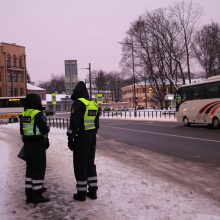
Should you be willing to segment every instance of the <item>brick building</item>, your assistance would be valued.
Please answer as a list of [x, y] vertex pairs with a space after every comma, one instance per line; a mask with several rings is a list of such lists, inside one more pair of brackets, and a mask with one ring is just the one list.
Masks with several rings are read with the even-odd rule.
[[27, 77], [26, 62], [25, 47], [14, 44], [4, 43], [0, 43], [0, 97], [7, 96], [22, 96], [27, 94]]

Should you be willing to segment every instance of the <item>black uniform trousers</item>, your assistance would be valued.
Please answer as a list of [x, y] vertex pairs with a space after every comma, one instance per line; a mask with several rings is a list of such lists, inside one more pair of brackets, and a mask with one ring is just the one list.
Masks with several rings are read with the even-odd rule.
[[46, 165], [46, 154], [45, 141], [42, 139], [38, 139], [36, 140], [24, 142], [24, 149], [26, 161], [26, 170], [25, 189], [25, 193], [27, 197], [40, 197], [42, 194], [42, 189], [45, 175]]
[[74, 170], [76, 181], [76, 187], [78, 192], [86, 192], [87, 190], [87, 184], [89, 188], [89, 190], [93, 190], [95, 191], [98, 189], [97, 184], [97, 177], [95, 161], [96, 141], [96, 132], [94, 131], [84, 131], [77, 134], [79, 135], [75, 137], [74, 141], [73, 160], [74, 166]]

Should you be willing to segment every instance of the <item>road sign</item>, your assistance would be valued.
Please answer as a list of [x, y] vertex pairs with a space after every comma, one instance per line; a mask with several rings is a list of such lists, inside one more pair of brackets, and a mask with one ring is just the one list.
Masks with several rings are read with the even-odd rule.
[[56, 93], [52, 93], [51, 95], [52, 97], [52, 105], [56, 105]]
[[96, 98], [97, 102], [96, 100], [97, 104], [102, 104], [103, 102], [103, 94], [96, 94]]

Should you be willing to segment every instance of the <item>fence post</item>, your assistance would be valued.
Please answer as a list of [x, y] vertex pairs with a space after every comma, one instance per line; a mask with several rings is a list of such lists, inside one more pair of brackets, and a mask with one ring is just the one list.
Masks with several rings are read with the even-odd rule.
[[55, 127], [54, 117], [53, 120], [53, 127]]
[[67, 130], [69, 127], [69, 119], [67, 119]]
[[157, 117], [157, 110], [156, 112], [156, 119]]

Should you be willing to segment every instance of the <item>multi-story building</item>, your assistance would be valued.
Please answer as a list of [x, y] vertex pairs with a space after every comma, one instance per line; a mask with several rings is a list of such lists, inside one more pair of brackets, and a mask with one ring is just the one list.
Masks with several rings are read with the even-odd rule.
[[[148, 82], [146, 86], [146, 91], [145, 93], [145, 88], [144, 84], [140, 83], [135, 85], [135, 91], [136, 101], [136, 105], [141, 105], [148, 108], [152, 108], [154, 107], [154, 103], [152, 101], [152, 97], [153, 91], [151, 86]], [[122, 87], [122, 101], [130, 103], [130, 107], [134, 107], [133, 104], [133, 85], [127, 85], [129, 86]]]
[[65, 60], [65, 80], [66, 94], [68, 95], [72, 94], [73, 88], [74, 88], [78, 81], [78, 73], [77, 64], [77, 60]]
[[26, 95], [27, 91], [27, 77], [26, 62], [25, 47], [14, 44], [4, 43], [0, 43], [0, 97], [5, 96], [21, 96]]
[[[145, 87], [144, 82], [140, 82], [137, 84], [135, 86], [136, 106], [139, 105], [140, 105], [146, 108], [157, 108], [158, 106], [155, 101], [155, 94], [153, 89], [149, 81], [147, 81], [146, 84], [146, 90]], [[134, 107], [133, 97], [134, 97], [133, 85], [127, 85], [129, 86], [122, 87], [122, 101], [130, 103], [131, 107]], [[165, 100], [167, 100], [168, 104], [169, 107], [173, 107], [174, 95], [171, 91], [169, 82], [167, 80], [166, 87], [166, 93]], [[191, 82], [192, 84], [201, 82], [205, 79], [199, 78], [195, 79], [192, 79]], [[181, 86], [183, 84], [181, 80], [179, 80], [177, 84], [177, 87]], [[186, 84], [189, 84], [189, 82], [190, 81], [186, 80]]]

